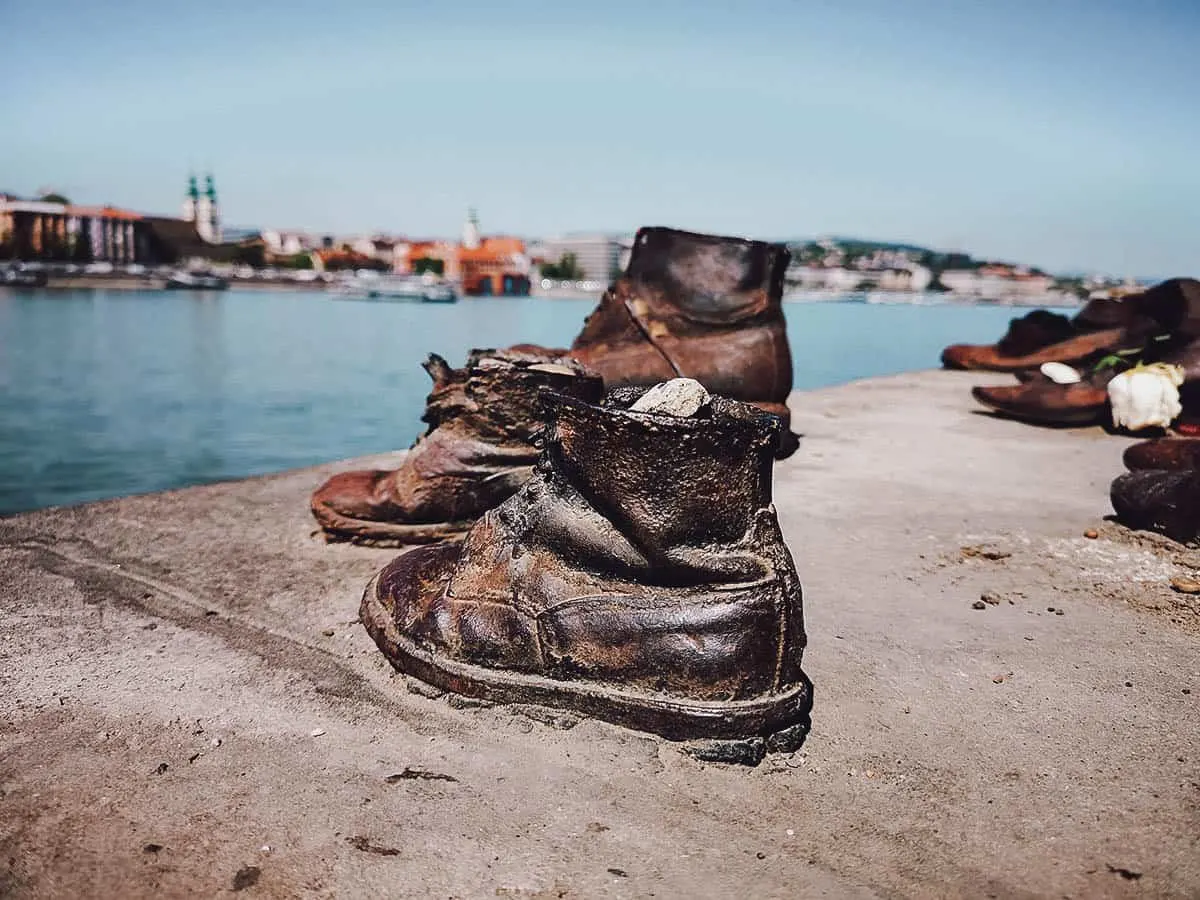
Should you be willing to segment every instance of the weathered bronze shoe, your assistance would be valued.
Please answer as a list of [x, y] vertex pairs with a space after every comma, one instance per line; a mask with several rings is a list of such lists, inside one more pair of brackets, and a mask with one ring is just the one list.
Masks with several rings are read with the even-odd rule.
[[1120, 476], [1112, 483], [1110, 497], [1119, 522], [1133, 529], [1155, 531], [1181, 543], [1196, 541], [1200, 536], [1200, 469], [1181, 471], [1141, 470], [1128, 472]]
[[561, 707], [676, 740], [699, 738], [751, 739], [778, 749], [795, 749], [807, 729], [812, 687], [800, 667], [805, 640], [800, 585], [771, 502], [772, 457], [782, 429], [778, 418], [741, 403], [710, 396], [670, 412], [645, 401], [645, 389], [628, 388], [612, 392], [601, 407], [561, 395], [548, 397], [544, 450], [533, 477], [514, 497], [482, 516], [460, 545], [421, 547], [400, 556], [375, 577], [364, 593], [360, 619], [397, 670], [446, 690], [491, 700]]
[[1141, 470], [1152, 469], [1178, 471], [1200, 469], [1200, 437], [1182, 436], [1149, 439], [1130, 446], [1124, 451], [1123, 460], [1128, 470]]
[[1100, 353], [1124, 348], [1126, 333], [1124, 329], [1085, 330], [1078, 328], [1065, 316], [1041, 310], [1037, 310], [1019, 319], [1014, 319], [1004, 337], [996, 345], [950, 345], [943, 351], [942, 360], [944, 368], [1012, 372], [1038, 366], [1046, 362], [1076, 363]]
[[1036, 310], [1012, 321], [1006, 335], [995, 345], [951, 345], [943, 351], [942, 361], [945, 368], [1011, 372], [1038, 367], [1047, 362], [1079, 363], [1114, 352], [1140, 349], [1156, 336], [1183, 332], [1200, 325], [1200, 282], [1193, 279], [1170, 279], [1144, 291], [1119, 298], [1102, 298], [1089, 301], [1074, 318], [1043, 310]]
[[609, 287], [569, 350], [572, 356], [602, 374], [608, 387], [649, 386], [674, 377], [694, 378], [715, 394], [753, 404], [782, 418], [785, 428], [778, 453], [780, 459], [796, 451], [798, 440], [790, 431], [790, 412], [786, 404], [794, 380], [782, 303], [784, 276], [791, 256], [786, 245], [729, 237], [700, 234], [662, 227], [643, 227], [637, 232], [626, 272]]
[[[1147, 344], [1141, 353], [1096, 366], [1076, 384], [1058, 384], [1036, 369], [1015, 373], [1019, 385], [976, 387], [971, 392], [977, 401], [998, 413], [1032, 423], [1071, 426], [1099, 424], [1107, 418], [1110, 410], [1109, 381], [1136, 361], [1164, 363], [1182, 368], [1184, 381], [1178, 390], [1184, 413], [1183, 425], [1200, 413], [1200, 337], [1194, 337], [1194, 329], [1200, 329], [1200, 293], [1196, 294], [1197, 308], [1185, 310], [1186, 316], [1179, 316], [1175, 332]], [[1082, 367], [1086, 371], [1091, 364]]]
[[1043, 376], [1036, 377], [1015, 385], [993, 386], [978, 386], [972, 389], [972, 394], [977, 401], [992, 410], [1005, 416], [1036, 424], [1075, 426], [1098, 424], [1107, 416], [1109, 399], [1105, 385], [1112, 372], [1106, 377], [1102, 375], [1073, 384], [1058, 384]]
[[542, 426], [537, 392], [546, 387], [583, 400], [598, 400], [603, 394], [602, 379], [572, 359], [507, 351], [474, 350], [462, 369], [451, 369], [443, 358], [432, 353], [424, 366], [435, 382], [422, 419], [430, 426], [409, 451], [399, 469], [349, 472], [335, 475], [318, 488], [311, 498], [311, 510], [329, 539], [385, 546], [436, 541], [460, 535], [484, 512], [510, 497], [529, 477], [538, 455], [532, 437]]

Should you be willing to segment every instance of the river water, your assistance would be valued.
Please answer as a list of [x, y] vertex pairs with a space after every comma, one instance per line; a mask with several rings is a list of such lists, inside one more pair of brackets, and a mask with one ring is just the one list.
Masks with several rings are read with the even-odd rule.
[[[419, 363], [432, 350], [458, 365], [471, 347], [502, 347], [519, 341], [567, 347], [595, 303], [591, 301], [499, 298], [447, 304], [377, 303], [337, 299], [323, 293], [238, 291], [212, 292], [24, 291], [0, 289], [0, 514], [255, 475], [408, 446], [423, 428], [419, 419], [430, 381]], [[935, 367], [943, 345], [956, 341], [993, 341], [1017, 311], [1008, 308], [827, 302], [785, 305], [798, 389], [816, 388], [868, 376]]]

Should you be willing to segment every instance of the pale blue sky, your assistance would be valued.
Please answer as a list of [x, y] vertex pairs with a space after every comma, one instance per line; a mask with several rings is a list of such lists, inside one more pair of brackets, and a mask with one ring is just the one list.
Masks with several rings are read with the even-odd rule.
[[846, 0], [650, 0], [579, 4], [535, 2], [192, 2], [0, 0], [4, 79], [0, 92], [0, 188], [26, 194], [49, 185], [82, 202], [109, 202], [148, 211], [176, 212], [189, 169], [215, 172], [226, 223], [346, 232], [378, 229], [417, 235], [456, 234], [468, 204], [478, 207], [484, 230], [532, 235], [655, 224], [765, 237], [841, 234], [909, 241], [1066, 270], [1088, 269], [1146, 276], [1200, 273], [1200, 2], [1147, 0]]

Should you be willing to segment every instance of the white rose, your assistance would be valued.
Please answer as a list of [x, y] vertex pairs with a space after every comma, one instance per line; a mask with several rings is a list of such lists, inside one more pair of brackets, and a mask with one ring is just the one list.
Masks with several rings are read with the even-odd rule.
[[1151, 427], [1167, 427], [1182, 411], [1179, 389], [1185, 379], [1183, 367], [1158, 363], [1146, 366], [1139, 366], [1117, 375], [1108, 383], [1108, 392], [1111, 405], [1114, 427], [1135, 431]]

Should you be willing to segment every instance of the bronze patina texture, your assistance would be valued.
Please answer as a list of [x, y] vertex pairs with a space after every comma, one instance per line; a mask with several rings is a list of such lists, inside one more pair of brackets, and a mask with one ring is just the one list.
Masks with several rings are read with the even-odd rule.
[[1111, 486], [1111, 501], [1120, 522], [1131, 528], [1158, 532], [1181, 543], [1193, 542], [1200, 538], [1200, 470], [1173, 471], [1152, 469], [1143, 469], [1125, 473], [1117, 478]]
[[442, 357], [432, 354], [424, 365], [434, 382], [422, 419], [429, 425], [425, 434], [417, 440], [397, 471], [375, 470], [340, 473], [327, 481], [311, 496], [311, 511], [330, 539], [385, 545], [430, 542], [462, 534], [479, 515], [511, 496], [530, 475], [538, 454], [532, 436], [542, 426], [537, 392], [545, 387], [581, 399], [596, 400], [603, 394], [602, 379], [574, 360], [540, 354], [474, 349], [464, 367], [453, 370]]
[[[1124, 462], [1131, 471], [1120, 476], [1112, 483], [1110, 497], [1119, 520], [1129, 527], [1159, 532], [1179, 542], [1192, 542], [1200, 539], [1200, 436], [1176, 436], [1156, 439], [1129, 446], [1124, 455]], [[1179, 391], [1184, 421], [1194, 422], [1200, 413], [1200, 336], [1189, 343], [1163, 354], [1165, 361], [1183, 367], [1185, 380]]]
[[1075, 384], [1058, 384], [1037, 372], [1031, 377], [1025, 377], [1018, 384], [979, 386], [972, 389], [972, 395], [979, 403], [1000, 414], [1032, 423], [1052, 425], [1089, 425], [1098, 423], [1105, 419], [1110, 408], [1106, 384], [1116, 373], [1117, 369], [1104, 369]]
[[[1148, 340], [1136, 352], [1120, 357], [1112, 356], [1089, 371], [1085, 368], [1080, 383], [1059, 385], [1035, 369], [1017, 373], [1019, 384], [982, 386], [973, 389], [972, 394], [981, 404], [1003, 415], [1037, 424], [1072, 426], [1097, 424], [1109, 419], [1110, 407], [1107, 385], [1114, 376], [1139, 362], [1174, 365], [1183, 368], [1184, 380], [1179, 390], [1184, 422], [1200, 416], [1200, 282], [1195, 282], [1197, 290], [1190, 293], [1182, 289], [1153, 293], [1172, 284], [1167, 282], [1144, 294], [1125, 298], [1127, 303], [1146, 296], [1173, 299], [1180, 305], [1170, 306], [1163, 301], [1158, 313], [1164, 322], [1171, 324], [1171, 329]], [[1191, 280], [1178, 280], [1189, 286]]]
[[1072, 318], [1045, 310], [1035, 310], [1012, 321], [1006, 334], [994, 345], [951, 345], [943, 351], [942, 362], [946, 368], [1014, 372], [1037, 367], [1047, 362], [1085, 364], [1106, 354], [1143, 349], [1157, 335], [1200, 332], [1200, 280], [1176, 277], [1143, 291], [1118, 298], [1098, 298], [1091, 300]]
[[779, 419], [750, 405], [710, 396], [692, 416], [630, 409], [646, 390], [624, 387], [596, 405], [561, 395], [547, 395], [545, 445], [533, 476], [514, 497], [482, 516], [461, 544], [417, 548], [397, 558], [377, 575], [364, 592], [360, 618], [396, 669], [446, 690], [492, 700], [562, 707], [677, 740], [696, 738], [758, 738], [806, 731], [812, 687], [800, 667], [805, 642], [800, 584], [771, 502], [772, 464], [782, 429]]
[[1154, 469], [1175, 471], [1200, 469], [1200, 437], [1177, 436], [1151, 439], [1132, 445], [1125, 450], [1123, 460], [1127, 469], [1134, 470]]
[[782, 418], [785, 427], [778, 451], [780, 458], [793, 453], [799, 441], [789, 432], [790, 414], [786, 403], [794, 378], [782, 304], [784, 277], [791, 255], [785, 245], [731, 237], [701, 234], [662, 227], [644, 227], [637, 232], [626, 271], [608, 288], [571, 347], [570, 354], [600, 373], [609, 387], [647, 386], [675, 377], [691, 377], [715, 394], [756, 405]]

